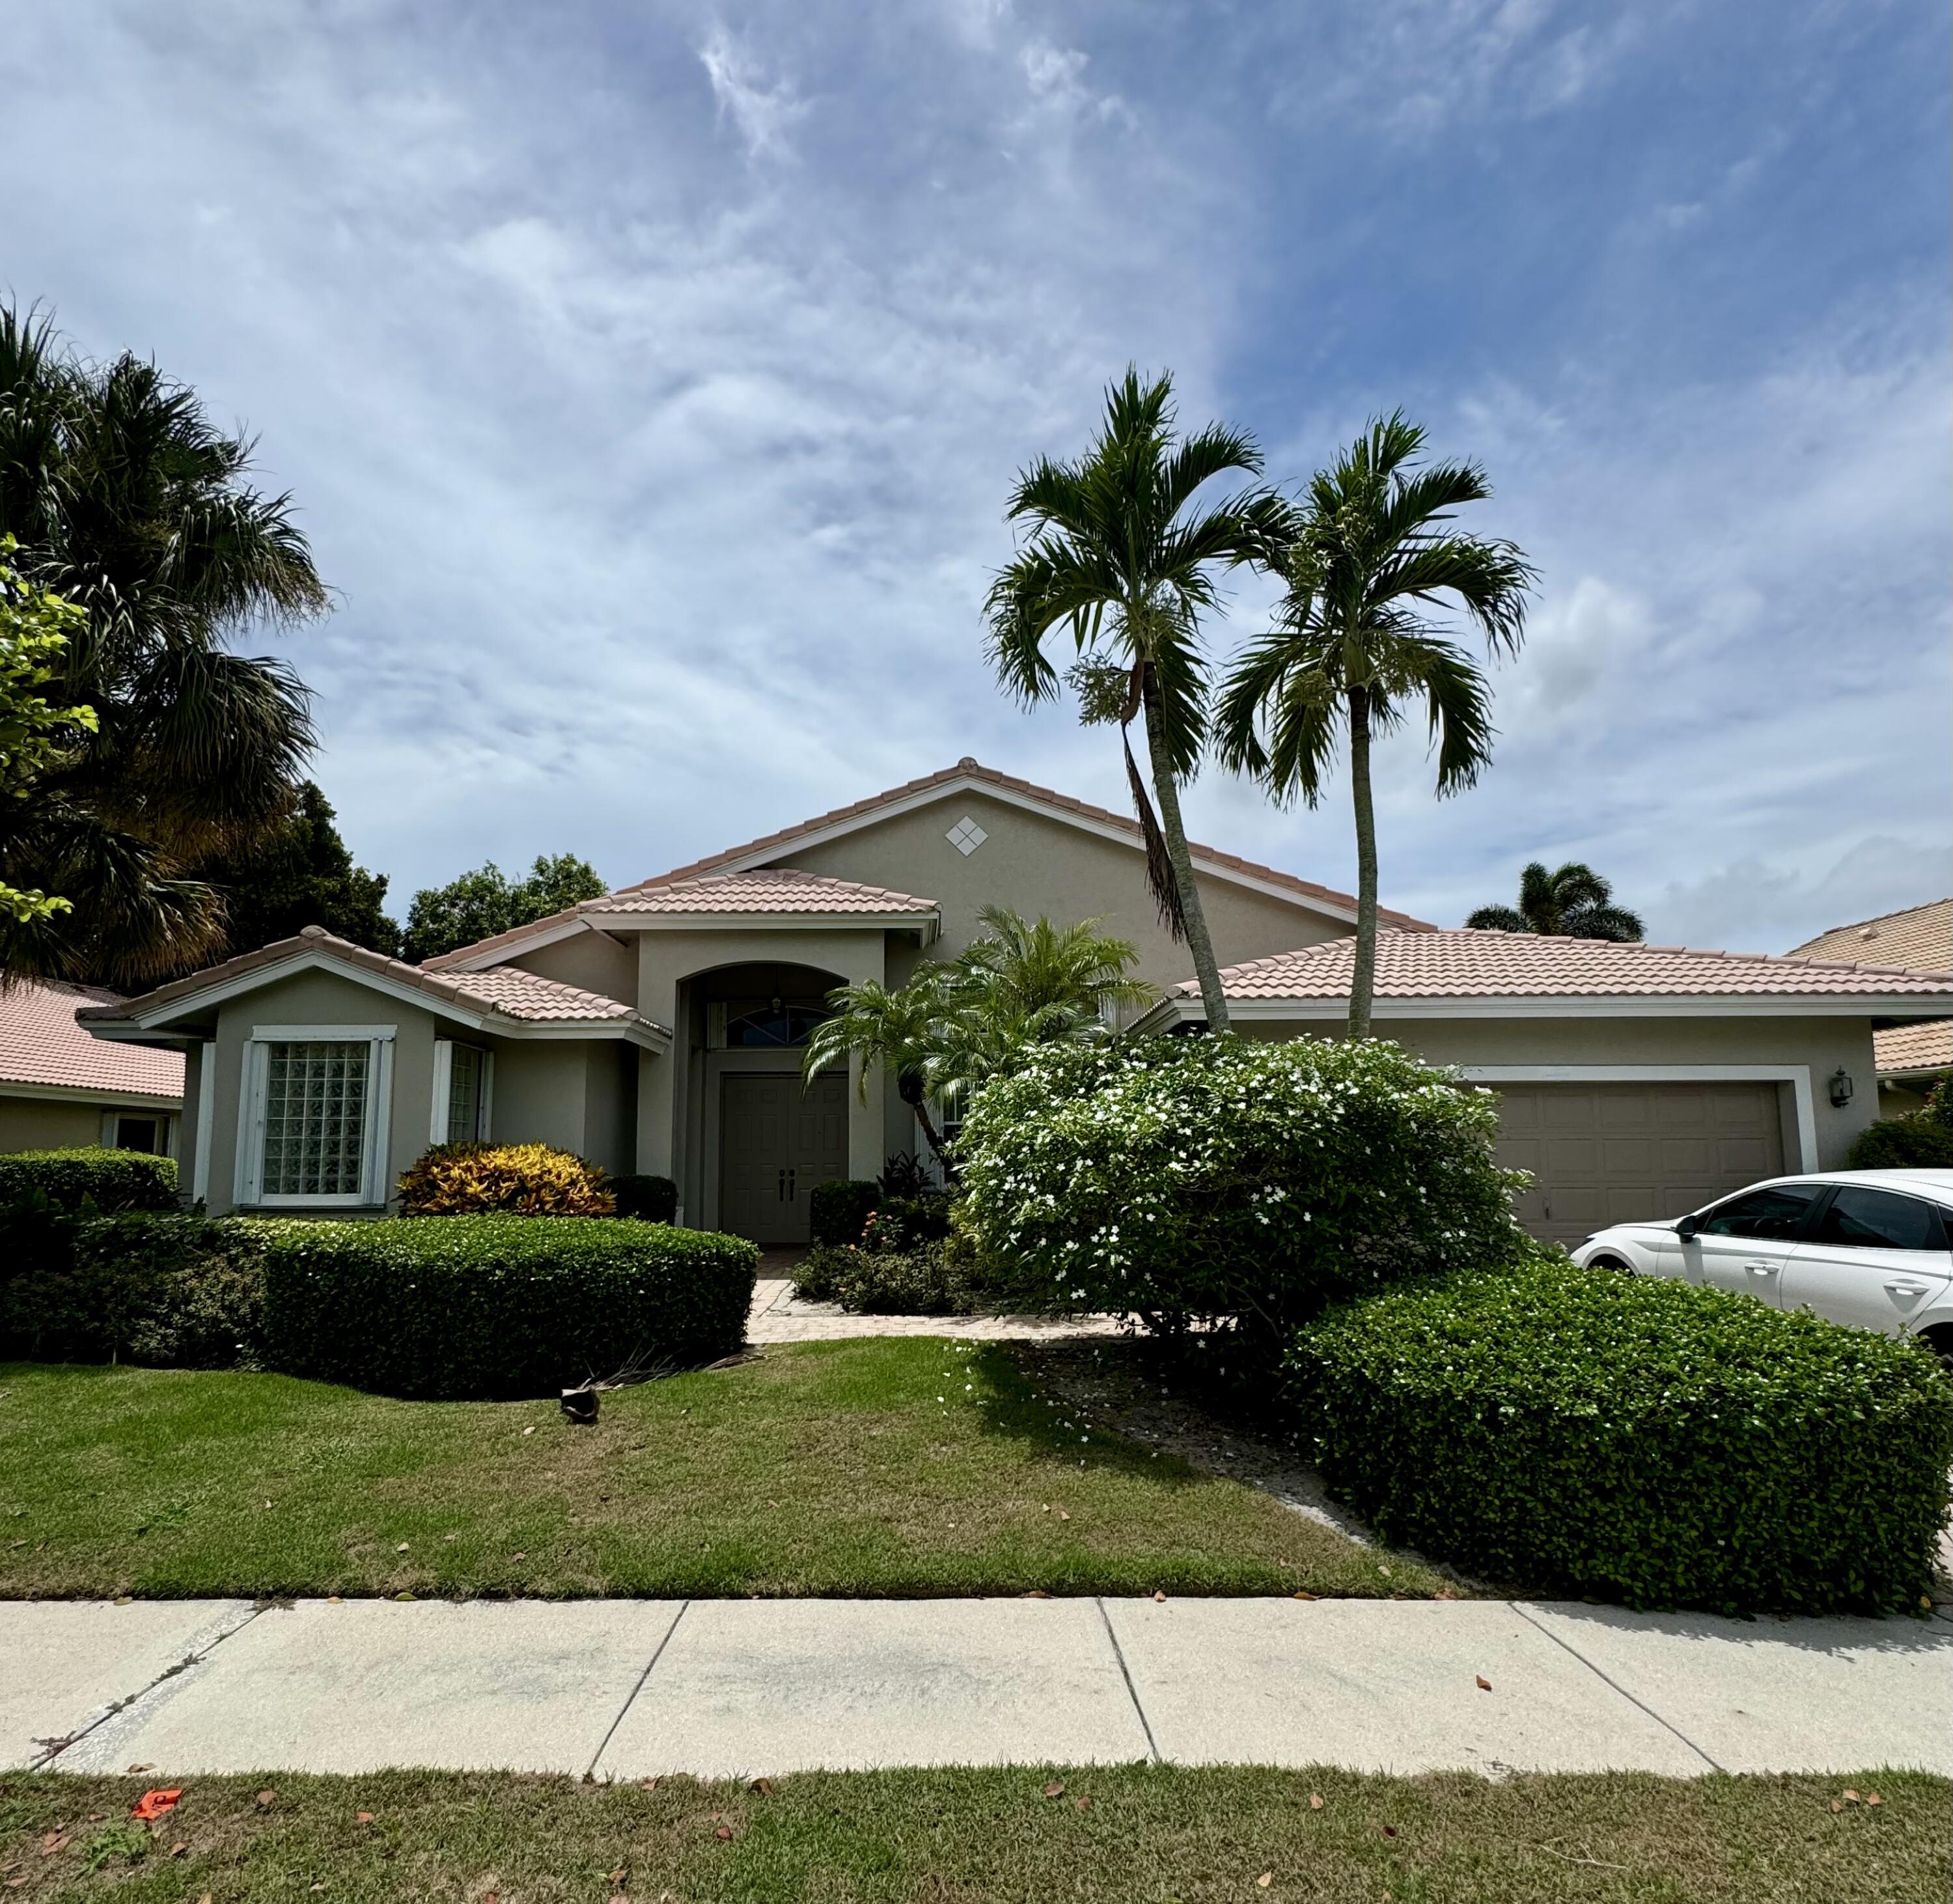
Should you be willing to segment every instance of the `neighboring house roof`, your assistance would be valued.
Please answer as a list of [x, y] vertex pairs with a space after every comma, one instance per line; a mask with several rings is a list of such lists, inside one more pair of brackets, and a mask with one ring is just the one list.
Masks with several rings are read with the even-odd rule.
[[[647, 893], [692, 884], [710, 875], [752, 872], [792, 849], [845, 835], [897, 812], [967, 791], [984, 793], [1143, 850], [1143, 836], [1136, 819], [1004, 773], [965, 756], [958, 764], [626, 887], [605, 897], [431, 960], [428, 969], [452, 969], [555, 936], [603, 914], [638, 910], [634, 902]], [[1197, 868], [1261, 887], [1353, 922], [1357, 901], [1346, 894], [1218, 849], [1195, 844], [1190, 847]], [[1436, 929], [1414, 916], [1384, 907], [1379, 916], [1386, 923], [1409, 932]]]
[[1872, 960], [1882, 965], [1936, 974], [1953, 972], [1953, 899], [1949, 897], [1832, 929], [1792, 949], [1786, 956], [1823, 960]]
[[[1379, 1006], [1437, 1007], [1439, 1015], [1495, 1016], [1522, 1001], [1528, 1016], [1552, 1006], [1602, 1016], [1610, 1007], [1640, 1013], [1684, 1007], [1716, 1011], [1763, 1008], [1786, 1012], [1843, 1009], [1882, 1015], [1915, 1003], [1923, 1012], [1953, 1005], [1953, 980], [1893, 969], [1466, 928], [1413, 934], [1390, 930], [1378, 935], [1375, 995]], [[1299, 1016], [1330, 1016], [1306, 1007], [1340, 1007], [1350, 993], [1356, 942], [1346, 937], [1224, 970], [1220, 975], [1229, 1003], [1297, 1008]], [[1198, 983], [1190, 979], [1174, 987], [1167, 1007], [1198, 998]]]
[[92, 1100], [103, 1094], [144, 1099], [162, 1098], [180, 1103], [184, 1088], [184, 1060], [179, 1053], [104, 1044], [76, 1020], [78, 1009], [118, 1005], [121, 994], [103, 989], [66, 982], [21, 980], [0, 990], [0, 1095], [9, 1083], [88, 1094]]
[[1953, 1069], [1953, 1019], [1941, 1019], [1874, 1031], [1874, 1044], [1877, 1069], [1880, 1076], [1926, 1076]]
[[618, 1000], [510, 966], [452, 975], [434, 973], [334, 937], [318, 926], [309, 926], [301, 934], [230, 960], [136, 997], [92, 1007], [79, 1015], [81, 1024], [99, 1036], [135, 1037], [160, 1032], [206, 1004], [268, 984], [302, 969], [327, 965], [398, 995], [418, 995], [429, 1006], [460, 1009], [485, 1029], [515, 1035], [529, 1027], [585, 1027], [594, 1035], [635, 1035], [640, 1041], [669, 1041], [669, 1032]]

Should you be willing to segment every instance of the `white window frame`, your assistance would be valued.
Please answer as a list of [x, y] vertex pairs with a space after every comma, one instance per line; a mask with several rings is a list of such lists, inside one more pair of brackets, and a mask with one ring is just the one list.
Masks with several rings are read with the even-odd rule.
[[492, 1103], [494, 1054], [487, 1046], [447, 1038], [436, 1038], [434, 1044], [429, 1129], [430, 1145], [441, 1145], [455, 1140], [450, 1135], [453, 1055], [456, 1043], [466, 1043], [480, 1055], [481, 1069], [475, 1141], [488, 1141], [492, 1128]]
[[[242, 1051], [236, 1200], [240, 1205], [262, 1207], [375, 1207], [385, 1205], [393, 1049], [397, 1026], [255, 1026]], [[362, 1182], [356, 1192], [331, 1194], [267, 1194], [262, 1188], [269, 1048], [276, 1043], [362, 1043], [368, 1045], [366, 1115], [362, 1135]]]

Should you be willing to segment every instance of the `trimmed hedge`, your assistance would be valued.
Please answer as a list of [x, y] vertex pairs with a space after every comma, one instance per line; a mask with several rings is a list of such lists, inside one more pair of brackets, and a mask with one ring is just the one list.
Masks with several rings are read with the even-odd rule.
[[614, 1198], [617, 1217], [669, 1224], [676, 1221], [678, 1195], [676, 1182], [669, 1178], [647, 1174], [631, 1174], [610, 1177], [607, 1185]]
[[882, 1194], [879, 1184], [872, 1179], [833, 1179], [814, 1185], [809, 1197], [810, 1241], [815, 1245], [851, 1245], [860, 1242], [867, 1218], [881, 1204]]
[[263, 1296], [260, 1225], [239, 1220], [212, 1220], [191, 1214], [140, 1212], [70, 1220], [62, 1261], [30, 1268], [0, 1288], [0, 1339], [10, 1351], [45, 1361], [126, 1361], [146, 1366], [212, 1368], [257, 1366], [261, 1352]]
[[171, 1211], [177, 1208], [177, 1170], [174, 1159], [148, 1153], [102, 1148], [79, 1148], [0, 1154], [0, 1213], [13, 1204], [27, 1204], [63, 1215], [77, 1215], [86, 1210], [104, 1214], [133, 1210]]
[[595, 1218], [460, 1216], [439, 1222], [325, 1222], [264, 1225], [267, 1361], [279, 1370], [411, 1398], [512, 1398], [544, 1395], [631, 1367], [652, 1370], [697, 1365], [736, 1351], [742, 1344], [759, 1254], [756, 1245], [727, 1235]]
[[1925, 1348], [1707, 1289], [1541, 1259], [1506, 1274], [1467, 1275], [1388, 1292], [1334, 1310], [1299, 1335], [1290, 1364], [1316, 1423], [1324, 1480], [1393, 1542], [1410, 1545], [1492, 1578], [1645, 1606], [1701, 1606], [1731, 1613], [1910, 1611], [1927, 1589], [1953, 1458], [1953, 1387]]

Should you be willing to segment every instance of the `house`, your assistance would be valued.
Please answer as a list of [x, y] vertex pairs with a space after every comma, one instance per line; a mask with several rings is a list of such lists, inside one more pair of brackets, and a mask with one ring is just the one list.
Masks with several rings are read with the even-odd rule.
[[[1829, 931], [1794, 949], [1790, 956], [1824, 960], [1865, 960], [1927, 974], [1953, 972], [1953, 899], [1944, 899]], [[1922, 1108], [1933, 1083], [1953, 1073], [1953, 1019], [1889, 1026], [1874, 1034], [1880, 1116], [1901, 1116]]]
[[[1547, 1241], [1574, 1241], [1615, 1221], [1684, 1213], [1758, 1178], [1835, 1167], [1876, 1112], [1871, 1091], [1875, 1037], [1888, 1019], [1929, 1016], [1953, 1006], [1953, 979], [1851, 964], [1466, 929], [1379, 933], [1372, 1022], [1375, 1032], [1499, 1092], [1501, 1162], [1534, 1176], [1517, 1208], [1529, 1230]], [[1246, 1037], [1337, 1035], [1347, 1007], [1354, 941], [1343, 938], [1229, 968], [1221, 975], [1234, 1029]], [[1197, 988], [1183, 982], [1139, 1022], [1140, 1032], [1166, 1031], [1202, 1018]]]
[[77, 1009], [118, 1006], [121, 999], [112, 991], [69, 983], [21, 979], [0, 988], [0, 1153], [99, 1145], [174, 1155], [183, 1088], [183, 1059], [177, 1051], [104, 1044], [76, 1022]]
[[[953, 957], [981, 931], [980, 909], [992, 903], [1067, 922], [1094, 916], [1140, 947], [1140, 972], [1164, 991], [1186, 978], [1187, 955], [1160, 925], [1145, 885], [1143, 842], [1135, 821], [964, 759], [955, 766], [412, 968], [312, 931], [84, 1017], [96, 1037], [183, 1049], [189, 1066], [190, 1190], [211, 1206], [378, 1212], [400, 1173], [431, 1141], [487, 1135], [556, 1143], [607, 1167], [674, 1178], [683, 1221], [784, 1243], [805, 1239], [808, 1192], [823, 1179], [875, 1174], [890, 1154], [920, 1148], [914, 1115], [886, 1082], [832, 1073], [801, 1088], [798, 1053], [834, 986], [869, 979], [898, 986], [923, 957]], [[1618, 1000], [1549, 995], [1489, 1013], [1474, 1062], [1532, 1066], [1622, 1060], [1663, 1069], [1657, 1083], [1723, 1082], [1732, 1063], [1760, 1069], [1748, 1082], [1811, 1103], [1782, 1154], [1834, 1161], [1870, 1111], [1829, 1104], [1837, 1073], [1870, 1078], [1873, 1019], [1953, 1008], [1953, 982], [1872, 979], [1764, 1023], [1754, 997], [1727, 997], [1730, 967], [1711, 958], [1677, 970], [1663, 1037], [1619, 1023]], [[1238, 972], [1323, 954], [1326, 975], [1346, 954], [1356, 909], [1350, 896], [1217, 849], [1196, 846], [1193, 859], [1218, 954]], [[1249, 1005], [1243, 1029], [1334, 1032], [1338, 1014], [1327, 991], [1284, 1019]], [[1422, 921], [1387, 911], [1392, 945], [1457, 940]], [[1719, 1152], [1718, 1188], [1749, 1179], [1748, 1153]], [[1190, 1016], [1183, 993], [1146, 1021], [1162, 1029]], [[1550, 1149], [1547, 1175], [1569, 1165]]]

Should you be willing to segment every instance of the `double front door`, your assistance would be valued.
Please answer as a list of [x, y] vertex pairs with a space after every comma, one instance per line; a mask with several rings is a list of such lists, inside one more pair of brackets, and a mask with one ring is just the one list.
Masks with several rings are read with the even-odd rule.
[[728, 1073], [721, 1079], [721, 1181], [719, 1227], [766, 1245], [804, 1244], [809, 1241], [808, 1198], [816, 1183], [845, 1176], [848, 1157], [847, 1078], [837, 1072], [823, 1074], [804, 1088], [798, 1073]]

